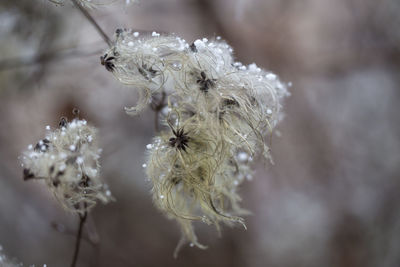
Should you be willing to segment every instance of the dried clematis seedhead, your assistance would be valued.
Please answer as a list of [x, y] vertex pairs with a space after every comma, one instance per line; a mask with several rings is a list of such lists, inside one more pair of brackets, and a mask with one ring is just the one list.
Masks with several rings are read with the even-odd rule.
[[116, 32], [116, 39], [112, 47], [103, 53], [100, 59], [101, 64], [110, 72], [122, 83], [134, 87], [142, 95], [136, 107], [126, 108], [127, 113], [131, 115], [135, 115], [142, 111], [150, 102], [152, 95], [162, 92], [166, 93], [167, 95], [178, 94], [186, 97], [193, 96], [193, 93], [206, 92], [215, 85], [216, 78], [234, 68], [230, 65], [233, 63], [232, 54], [232, 49], [224, 42], [220, 40], [213, 40], [208, 43], [208, 39], [198, 40], [190, 45], [184, 40], [177, 36], [160, 34], [155, 32], [151, 34], [143, 34], [129, 30], [118, 29]]
[[[218, 113], [221, 118], [226, 119], [225, 113], [234, 114], [241, 117], [241, 121], [245, 121], [255, 134], [261, 135], [272, 129], [281, 118], [280, 112], [282, 99], [288, 95], [286, 85], [279, 81], [276, 75], [258, 68], [255, 64], [245, 66], [239, 62], [234, 62], [232, 48], [218, 37], [212, 41], [205, 38], [194, 41], [190, 46], [185, 40], [175, 36], [154, 33], [145, 35], [129, 30], [119, 28], [116, 32], [116, 40], [111, 48], [101, 56], [101, 64], [122, 83], [131, 86], [140, 92], [140, 98], [136, 107], [126, 108], [127, 114], [134, 115], [142, 111], [151, 101], [153, 95], [161, 92], [167, 95], [171, 103], [175, 104], [192, 106], [192, 111], [199, 112]], [[227, 113], [228, 108], [236, 110]]]
[[271, 159], [267, 135], [271, 135], [273, 130], [282, 117], [281, 105], [284, 97], [288, 96], [287, 86], [274, 74], [258, 68], [255, 64], [245, 65], [234, 61], [232, 48], [219, 38], [211, 40], [205, 39], [197, 40], [190, 44], [177, 36], [157, 34], [144, 35], [128, 30], [117, 30], [115, 43], [101, 58], [101, 62], [108, 71], [124, 84], [132, 86], [141, 93], [141, 99], [136, 107], [126, 109], [128, 114], [133, 115], [138, 113], [154, 99], [154, 95], [160, 94], [167, 99], [168, 106], [156, 105], [162, 107], [162, 121], [167, 130], [161, 131], [154, 140], [153, 144], [149, 144], [150, 151], [148, 159], [146, 173], [153, 186], [153, 200], [157, 207], [179, 223], [184, 237], [177, 247], [176, 253], [185, 240], [200, 248], [206, 248], [198, 242], [191, 221], [201, 221], [218, 226], [222, 222], [229, 224], [236, 223], [244, 225], [244, 220], [238, 216], [247, 213], [239, 207], [240, 198], [236, 190], [245, 179], [251, 179], [253, 171], [251, 167], [253, 160], [260, 156]]
[[[213, 224], [220, 230], [220, 221], [228, 224], [239, 223], [245, 227], [244, 220], [238, 216], [246, 213], [239, 206], [240, 198], [236, 192], [239, 183], [232, 176], [236, 169], [230, 158], [233, 145], [225, 140], [223, 129], [217, 120], [200, 121], [196, 118], [186, 119], [176, 130], [170, 122], [170, 130], [161, 132], [160, 136], [156, 137], [153, 144], [149, 145], [149, 157], [146, 166], [147, 175], [153, 184], [153, 199], [156, 206], [178, 222], [181, 227], [183, 239], [178, 246], [175, 255], [183, 243], [187, 241], [200, 248], [206, 248], [198, 242], [191, 221], [201, 221], [209, 224]], [[182, 120], [184, 116], [179, 115]]]
[[35, 145], [29, 145], [20, 158], [22, 162], [24, 180], [36, 179], [40, 179], [44, 180], [50, 190], [66, 210], [82, 214], [94, 207], [99, 200], [104, 203], [109, 202], [112, 198], [111, 194], [106, 185], [102, 183], [99, 176], [100, 168], [99, 159], [101, 151], [98, 147], [97, 142], [97, 130], [93, 127], [88, 125], [86, 121], [77, 119], [67, 122], [65, 118], [62, 118], [57, 129], [50, 131], [50, 126], [46, 127], [47, 132], [46, 136]]

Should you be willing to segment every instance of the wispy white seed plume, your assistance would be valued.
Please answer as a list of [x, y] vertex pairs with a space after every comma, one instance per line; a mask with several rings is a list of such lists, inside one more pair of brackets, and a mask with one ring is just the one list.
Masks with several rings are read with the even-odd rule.
[[176, 254], [183, 243], [189, 242], [200, 248], [205, 248], [197, 239], [191, 222], [200, 221], [215, 225], [219, 231], [221, 222], [228, 224], [238, 223], [244, 226], [244, 220], [239, 216], [247, 213], [239, 207], [240, 197], [237, 193], [238, 186], [246, 179], [251, 179], [253, 171], [252, 164], [255, 158], [262, 156], [270, 160], [269, 137], [283, 116], [282, 109], [282, 100], [289, 95], [286, 84], [282, 83], [276, 75], [260, 68], [254, 63], [247, 66], [234, 60], [232, 48], [219, 38], [209, 40], [205, 38], [197, 40], [190, 44], [177, 36], [154, 33], [142, 35], [135, 31], [118, 29], [116, 33], [116, 40], [113, 46], [101, 56], [101, 64], [121, 82], [140, 92], [141, 96], [137, 106], [125, 109], [129, 115], [139, 114], [149, 103], [153, 109], [156, 98], [161, 95], [167, 99], [166, 103], [159, 103], [156, 107], [164, 107], [161, 122], [165, 127], [147, 147], [149, 151], [148, 161], [145, 165], [147, 175], [153, 186], [152, 192], [155, 205], [169, 217], [175, 219], [181, 227], [183, 236], [177, 247]]
[[66, 210], [82, 214], [94, 207], [99, 200], [104, 203], [109, 202], [112, 198], [111, 194], [106, 185], [100, 180], [100, 167], [99, 160], [101, 151], [97, 144], [97, 130], [93, 127], [88, 125], [85, 120], [75, 119], [69, 122], [62, 118], [59, 128], [51, 132], [50, 125], [46, 127], [47, 132], [46, 136], [35, 145], [29, 145], [20, 158], [24, 169], [24, 179], [44, 180], [50, 190]]

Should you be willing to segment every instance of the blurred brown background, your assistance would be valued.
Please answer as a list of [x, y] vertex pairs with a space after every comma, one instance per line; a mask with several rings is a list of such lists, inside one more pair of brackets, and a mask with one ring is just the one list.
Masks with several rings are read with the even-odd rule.
[[[68, 266], [71, 262], [75, 238], [69, 231], [76, 232], [78, 219], [64, 212], [40, 182], [22, 182], [22, 171], [17, 157], [28, 144], [34, 143], [44, 135], [46, 125], [55, 126], [62, 115], [71, 115], [72, 107], [78, 107], [84, 117], [99, 128], [103, 150], [102, 173], [117, 201], [108, 205], [98, 205], [92, 212], [93, 220], [86, 231], [96, 227], [100, 240], [96, 247], [83, 240], [78, 266], [184, 266], [315, 267], [400, 266], [400, 71], [400, 0], [141, 0], [137, 5], [112, 4], [90, 12], [110, 36], [117, 27], [173, 32], [191, 42], [198, 38], [220, 35], [232, 45], [238, 60], [248, 64], [253, 62], [278, 74], [284, 82], [292, 82], [291, 95], [285, 103], [286, 118], [279, 127], [280, 137], [274, 135], [272, 147], [275, 165], [258, 164], [256, 177], [242, 186], [243, 206], [254, 213], [246, 218], [248, 229], [224, 227], [222, 237], [218, 237], [215, 228], [202, 224], [196, 224], [199, 241], [210, 246], [206, 251], [185, 246], [176, 261], [171, 256], [181, 235], [175, 222], [168, 220], [152, 206], [149, 184], [141, 166], [145, 159], [145, 146], [154, 134], [152, 111], [148, 110], [137, 117], [128, 117], [122, 107], [134, 104], [137, 96], [133, 89], [122, 87], [99, 63], [99, 57], [106, 46], [94, 29], [77, 10], [68, 4], [61, 7], [44, 0], [2, 0], [0, 4], [0, 244], [8, 257], [17, 259], [27, 265]], [[53, 223], [61, 223], [65, 228], [64, 233], [54, 230]]]

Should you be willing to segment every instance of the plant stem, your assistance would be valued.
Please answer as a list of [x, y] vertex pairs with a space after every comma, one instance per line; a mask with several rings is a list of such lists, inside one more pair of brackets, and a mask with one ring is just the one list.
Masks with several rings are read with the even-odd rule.
[[99, 25], [86, 9], [79, 4], [76, 0], [71, 0], [75, 6], [86, 18], [96, 29], [103, 39], [107, 44], [110, 48], [112, 45], [111, 41], [110, 39]]
[[151, 107], [154, 112], [155, 110], [155, 121], [154, 119], [155, 125], [155, 131], [158, 132], [159, 132], [159, 127], [158, 123], [159, 115], [160, 111], [164, 108], [166, 104], [164, 102], [166, 98], [166, 94], [163, 90], [161, 97], [161, 98], [158, 103], [155, 103], [153, 98], [153, 102], [151, 103]]
[[82, 235], [83, 227], [85, 223], [87, 217], [87, 213], [86, 210], [82, 216], [80, 213], [79, 217], [80, 217], [79, 227], [75, 244], [75, 249], [73, 257], [73, 260], [71, 264], [71, 267], [75, 267], [78, 257]]

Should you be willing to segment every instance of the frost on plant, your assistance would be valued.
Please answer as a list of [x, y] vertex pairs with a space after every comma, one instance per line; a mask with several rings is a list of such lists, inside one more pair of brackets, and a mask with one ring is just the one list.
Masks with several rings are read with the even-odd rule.
[[102, 183], [99, 176], [100, 168], [99, 160], [101, 149], [98, 148], [97, 141], [97, 132], [96, 128], [89, 126], [85, 120], [74, 119], [69, 123], [62, 117], [59, 127], [53, 131], [50, 130], [50, 125], [46, 127], [47, 132], [46, 136], [35, 145], [29, 145], [20, 158], [21, 158], [23, 169], [24, 180], [37, 179], [44, 180], [50, 190], [66, 210], [82, 214], [95, 206], [98, 200], [104, 203], [109, 202], [112, 198], [111, 194], [106, 185]]
[[[51, 2], [58, 5], [62, 5], [66, 2], [75, 2], [83, 7], [87, 9], [93, 9], [100, 6], [107, 4], [111, 4], [117, 1], [113, 0], [106, 0], [102, 1], [98, 0], [48, 0]], [[122, 1], [127, 5], [134, 2], [135, 1], [126, 0]]]
[[3, 250], [2, 246], [0, 244], [0, 266], [3, 267], [23, 267], [23, 265], [22, 263], [18, 263], [15, 259], [11, 259], [6, 256], [3, 252], [2, 250]]
[[143, 36], [136, 32], [118, 29], [116, 33], [116, 42], [101, 58], [102, 65], [122, 83], [130, 86], [141, 93], [139, 103], [134, 107], [125, 109], [129, 115], [139, 114], [149, 103], [154, 104], [157, 95], [167, 95], [167, 102], [162, 110], [161, 121], [165, 127], [148, 147], [149, 151], [146, 173], [153, 185], [152, 193], [155, 205], [180, 224], [184, 236], [175, 253], [186, 240], [199, 248], [206, 248], [198, 242], [192, 226], [194, 220], [216, 225], [219, 231], [221, 222], [228, 224], [238, 223], [244, 226], [244, 218], [237, 217], [246, 213], [239, 205], [240, 197], [237, 193], [238, 186], [246, 179], [250, 179], [252, 175], [251, 164], [255, 158], [261, 156], [271, 160], [268, 139], [277, 123], [282, 119], [281, 105], [283, 98], [289, 95], [286, 85], [280, 81], [276, 75], [261, 69], [254, 64], [246, 66], [234, 60], [231, 47], [219, 38], [197, 40], [190, 44], [177, 36], [154, 33]]

